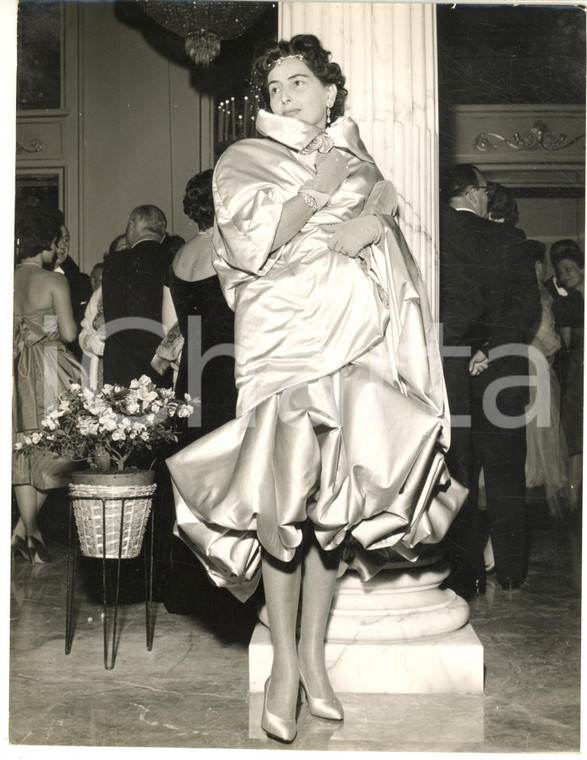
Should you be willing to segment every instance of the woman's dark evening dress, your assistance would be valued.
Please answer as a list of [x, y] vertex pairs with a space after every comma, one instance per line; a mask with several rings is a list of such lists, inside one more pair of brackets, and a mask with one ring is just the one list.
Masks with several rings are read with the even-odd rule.
[[571, 337], [569, 346], [563, 356], [561, 370], [561, 416], [567, 442], [569, 456], [581, 454], [583, 450], [583, 374], [584, 352], [584, 300], [582, 294], [577, 290], [570, 292], [568, 296], [553, 304], [553, 308], [557, 328], [569, 327], [571, 331]]
[[[184, 342], [175, 388], [177, 397], [182, 398], [185, 392], [201, 399], [201, 425], [188, 427], [187, 434], [192, 441], [218, 427], [234, 417], [236, 402], [233, 349], [234, 345], [234, 314], [227, 304], [222, 292], [217, 275], [193, 282], [184, 281], [175, 274], [172, 265], [168, 272], [167, 284], [170, 290]], [[198, 382], [201, 366], [201, 386]]]
[[[180, 432], [179, 449], [234, 418], [237, 395], [234, 378], [234, 314], [227, 304], [216, 275], [193, 282], [183, 280], [176, 275], [170, 265], [166, 282], [170, 290], [184, 342], [175, 388], [176, 396], [181, 399], [186, 392], [194, 398], [200, 398], [201, 404], [195, 407], [195, 412], [200, 414], [199, 421], [194, 414], [189, 420], [200, 424], [192, 425], [184, 418]], [[183, 614], [198, 611], [204, 613], [209, 606], [205, 600], [214, 591], [198, 561], [181, 540], [171, 537], [169, 578], [163, 585], [163, 600], [169, 612]], [[171, 496], [169, 495], [170, 506], [165, 508], [165, 534], [170, 535], [175, 517]], [[197, 364], [200, 357], [203, 365]]]

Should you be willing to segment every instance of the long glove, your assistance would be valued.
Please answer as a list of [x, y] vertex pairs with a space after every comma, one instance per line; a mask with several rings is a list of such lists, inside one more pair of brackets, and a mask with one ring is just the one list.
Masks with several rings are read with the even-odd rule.
[[333, 233], [328, 241], [328, 248], [353, 258], [357, 256], [363, 249], [380, 239], [382, 232], [382, 224], [375, 215], [367, 215], [336, 224], [326, 225], [322, 228]]
[[347, 160], [343, 153], [334, 148], [326, 154], [318, 153], [316, 163], [316, 174], [310, 182], [305, 183], [304, 188], [312, 188], [319, 192], [330, 196], [337, 190], [349, 174], [349, 170]]

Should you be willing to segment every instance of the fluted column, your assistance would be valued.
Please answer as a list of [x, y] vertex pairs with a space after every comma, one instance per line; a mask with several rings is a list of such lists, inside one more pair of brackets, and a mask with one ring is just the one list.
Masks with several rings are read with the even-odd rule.
[[437, 148], [436, 23], [434, 4], [383, 2], [286, 2], [279, 3], [279, 35], [287, 39], [298, 33], [315, 33], [344, 70], [349, 91], [346, 112], [357, 121], [363, 140], [386, 178], [394, 181], [399, 195], [399, 219], [402, 230], [420, 267], [428, 288], [433, 314], [437, 315], [437, 214], [438, 180]]

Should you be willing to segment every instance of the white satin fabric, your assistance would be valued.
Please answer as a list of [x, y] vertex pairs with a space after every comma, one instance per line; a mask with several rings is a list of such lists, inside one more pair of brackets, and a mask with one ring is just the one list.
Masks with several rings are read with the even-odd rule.
[[[260, 580], [260, 546], [277, 558], [289, 561], [302, 540], [302, 525], [309, 517], [321, 546], [330, 551], [344, 542], [344, 559], [368, 578], [393, 551], [408, 559], [417, 559], [420, 544], [438, 542], [445, 534], [467, 492], [450, 478], [442, 457], [448, 445], [449, 424], [439, 350], [420, 275], [392, 214], [389, 189], [361, 141], [356, 124], [349, 118], [340, 119], [326, 131], [348, 160], [350, 173], [329, 204], [314, 215], [299, 233], [274, 253], [270, 252], [284, 202], [315, 174], [313, 153], [303, 150], [322, 131], [299, 121], [260, 111], [257, 126], [269, 139], [250, 139], [234, 144], [222, 155], [214, 174], [216, 221], [214, 262], [228, 303], [235, 311], [237, 418], [186, 447], [168, 460], [176, 501], [177, 531], [203, 563], [214, 582], [246, 600]], [[386, 230], [380, 242], [355, 260], [329, 250], [324, 225], [344, 221], [366, 212], [378, 214]]]

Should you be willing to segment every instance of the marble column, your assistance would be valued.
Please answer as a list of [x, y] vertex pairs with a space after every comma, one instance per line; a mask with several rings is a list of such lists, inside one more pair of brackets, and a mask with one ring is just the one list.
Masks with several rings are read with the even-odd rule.
[[[399, 200], [399, 223], [427, 282], [433, 314], [437, 314], [437, 244], [438, 154], [435, 9], [433, 4], [382, 2], [280, 2], [280, 36], [287, 39], [298, 33], [315, 33], [344, 70], [349, 91], [346, 112], [358, 122], [362, 138], [385, 177], [396, 184]], [[428, 549], [416, 563], [392, 562], [370, 581], [362, 581], [354, 572], [347, 572], [337, 584], [327, 630], [326, 657], [331, 682], [337, 691], [383, 693], [483, 693], [483, 648], [468, 621], [469, 606], [451, 591], [439, 588], [449, 572], [434, 548]], [[249, 648], [251, 693], [261, 690], [271, 666], [271, 640], [264, 609]]]

